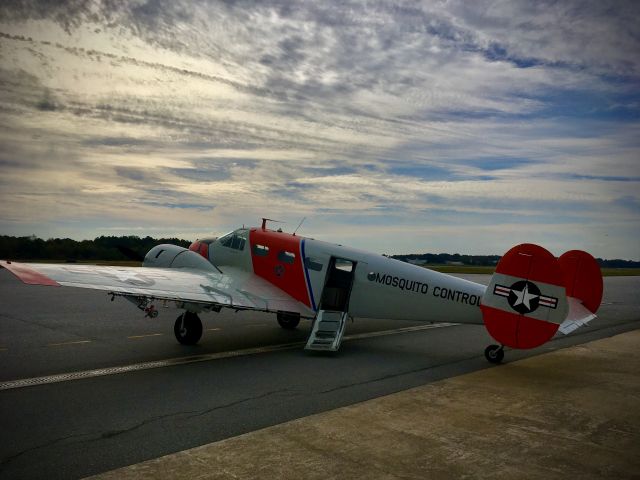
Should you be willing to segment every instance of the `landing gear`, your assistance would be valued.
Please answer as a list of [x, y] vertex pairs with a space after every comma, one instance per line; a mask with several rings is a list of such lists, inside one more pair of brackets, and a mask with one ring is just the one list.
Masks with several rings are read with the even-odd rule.
[[[125, 296], [128, 300], [136, 304], [137, 308], [141, 310], [145, 313], [145, 318], [156, 318], [159, 313], [155, 306], [152, 302], [152, 300], [146, 297], [137, 297]], [[112, 296], [111, 301], [115, 300], [115, 294], [111, 293]]]
[[487, 360], [492, 363], [497, 364], [501, 363], [504, 357], [504, 346], [498, 345], [490, 345], [485, 349], [484, 353]]
[[179, 316], [178, 317], [174, 325], [174, 332], [178, 342], [184, 345], [195, 345], [200, 339], [202, 335], [203, 329], [202, 323], [197, 314], [187, 311], [186, 311]]
[[290, 330], [295, 329], [298, 325], [300, 321], [300, 314], [287, 313], [283, 312], [277, 312], [277, 318], [278, 324], [284, 329]]

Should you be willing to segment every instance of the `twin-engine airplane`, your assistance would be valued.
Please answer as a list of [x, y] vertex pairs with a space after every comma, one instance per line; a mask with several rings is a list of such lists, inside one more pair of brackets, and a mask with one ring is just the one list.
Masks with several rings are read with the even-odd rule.
[[198, 313], [226, 309], [274, 312], [281, 327], [292, 330], [302, 318], [314, 319], [305, 349], [338, 351], [348, 317], [358, 317], [472, 324], [483, 324], [497, 343], [486, 348], [485, 355], [490, 362], [500, 363], [504, 356], [504, 346], [522, 349], [534, 348], [550, 340], [558, 330], [566, 334], [594, 319], [602, 299], [603, 285], [600, 270], [594, 258], [586, 252], [573, 250], [557, 258], [540, 246], [529, 244], [516, 245], [502, 257], [488, 287], [383, 256], [269, 229], [264, 218], [260, 228], [241, 228], [219, 238], [196, 241], [187, 249], [173, 245], [157, 245], [146, 254], [142, 268], [60, 264], [26, 264], [0, 260], [0, 265], [28, 284], [67, 286], [105, 290], [114, 298], [119, 295], [133, 302], [150, 317], [157, 316], [156, 302], [170, 303], [183, 310], [174, 324], [175, 336], [180, 343], [191, 346], [200, 340], [203, 328]]

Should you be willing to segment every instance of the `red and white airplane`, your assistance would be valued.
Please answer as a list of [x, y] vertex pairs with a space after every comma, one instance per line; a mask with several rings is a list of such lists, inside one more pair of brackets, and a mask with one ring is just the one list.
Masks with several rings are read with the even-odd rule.
[[485, 356], [490, 362], [499, 363], [504, 357], [504, 346], [522, 349], [534, 348], [550, 340], [558, 330], [566, 334], [594, 319], [602, 299], [603, 283], [599, 267], [592, 256], [582, 251], [572, 250], [557, 258], [540, 246], [529, 244], [516, 245], [501, 258], [487, 288], [483, 285], [375, 254], [266, 228], [267, 218], [259, 228], [241, 228], [219, 238], [196, 241], [187, 249], [173, 245], [157, 245], [146, 254], [142, 268], [85, 265], [21, 263], [0, 260], [0, 265], [28, 284], [67, 286], [104, 290], [114, 297], [121, 296], [133, 302], [149, 316], [157, 316], [156, 302], [170, 303], [183, 310], [175, 322], [174, 331], [179, 343], [195, 345], [203, 335], [199, 313], [226, 309], [274, 312], [282, 328], [294, 329], [302, 318], [313, 319], [313, 326], [305, 349], [338, 351], [348, 317], [358, 317], [472, 324], [483, 324], [498, 344], [486, 347]]

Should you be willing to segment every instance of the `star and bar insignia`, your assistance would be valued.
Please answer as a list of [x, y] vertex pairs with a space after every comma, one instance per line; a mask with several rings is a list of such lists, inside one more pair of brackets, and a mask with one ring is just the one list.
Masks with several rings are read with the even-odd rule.
[[531, 313], [541, 306], [553, 309], [557, 309], [558, 298], [542, 295], [540, 289], [532, 282], [525, 280], [520, 280], [509, 287], [504, 285], [495, 284], [493, 294], [507, 298], [509, 305], [517, 312], [523, 314]]

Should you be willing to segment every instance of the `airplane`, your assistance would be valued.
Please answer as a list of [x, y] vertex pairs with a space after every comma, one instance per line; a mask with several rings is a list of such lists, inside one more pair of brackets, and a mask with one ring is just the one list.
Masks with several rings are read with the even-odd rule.
[[380, 255], [268, 228], [266, 217], [260, 227], [240, 228], [218, 238], [196, 240], [187, 248], [169, 244], [156, 245], [145, 256], [141, 268], [67, 264], [18, 263], [6, 260], [0, 264], [26, 284], [88, 288], [107, 291], [111, 298], [122, 297], [132, 302], [150, 318], [158, 315], [157, 302], [183, 310], [174, 322], [174, 334], [181, 344], [194, 346], [201, 338], [203, 329], [199, 314], [227, 308], [275, 313], [279, 325], [285, 329], [296, 329], [302, 317], [313, 321], [305, 350], [338, 351], [348, 318], [374, 318], [484, 325], [497, 344], [487, 346], [484, 353], [488, 362], [501, 363], [504, 357], [504, 348], [531, 349], [546, 343], [559, 331], [567, 334], [593, 320], [602, 300], [603, 282], [599, 266], [593, 257], [584, 251], [572, 250], [557, 258], [544, 248], [533, 244], [521, 244], [512, 248], [501, 258], [487, 286]]

